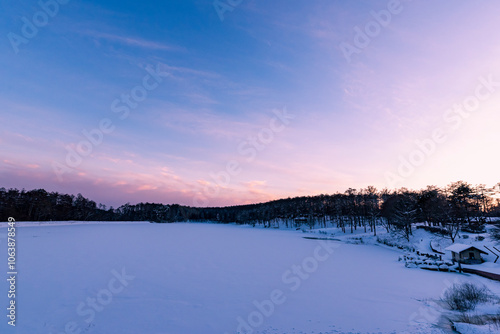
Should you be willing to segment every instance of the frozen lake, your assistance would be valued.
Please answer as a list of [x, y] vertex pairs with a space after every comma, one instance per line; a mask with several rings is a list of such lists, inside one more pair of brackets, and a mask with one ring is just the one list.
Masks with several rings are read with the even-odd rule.
[[[442, 292], [458, 275], [405, 268], [398, 260], [399, 253], [383, 247], [345, 244], [334, 242], [303, 239], [303, 233], [229, 225], [194, 224], [103, 223], [90, 225], [18, 227], [17, 327], [8, 326], [4, 315], [0, 328], [0, 333], [112, 333], [129, 334], [236, 333], [239, 328], [244, 333], [420, 333], [431, 333], [428, 322], [433, 320], [422, 312], [422, 299], [439, 297]], [[5, 229], [2, 229], [0, 262], [7, 263]], [[3, 305], [7, 305], [8, 283], [4, 279], [0, 284]]]

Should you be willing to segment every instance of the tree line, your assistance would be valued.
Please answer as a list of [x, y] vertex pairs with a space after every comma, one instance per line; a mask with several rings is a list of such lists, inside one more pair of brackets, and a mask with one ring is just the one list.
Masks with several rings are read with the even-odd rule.
[[0, 188], [0, 221], [7, 221], [8, 217], [13, 217], [18, 221], [76, 220], [81, 221], [148, 221], [161, 223], [168, 222], [213, 222], [220, 223], [259, 224], [269, 228], [313, 228], [337, 226], [346, 233], [361, 229], [377, 234], [377, 228], [398, 232], [408, 239], [412, 234], [412, 229], [415, 223], [424, 222], [426, 227], [449, 237], [454, 241], [459, 230], [480, 231], [485, 223], [492, 217], [500, 217], [499, 183], [493, 189], [482, 185], [474, 186], [463, 181], [457, 181], [443, 188], [432, 186], [417, 191], [404, 188], [393, 190], [378, 190], [372, 186], [358, 190], [350, 188], [344, 192], [329, 195], [307, 196], [282, 199], [258, 204], [205, 208], [193, 207], [176, 204], [141, 203], [133, 205], [127, 203], [115, 209], [95, 202], [84, 197], [80, 193], [76, 196], [38, 189], [30, 191]]

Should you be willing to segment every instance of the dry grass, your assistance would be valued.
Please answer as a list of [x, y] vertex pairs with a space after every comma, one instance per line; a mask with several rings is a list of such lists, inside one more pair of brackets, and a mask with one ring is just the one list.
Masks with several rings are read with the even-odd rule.
[[455, 284], [451, 287], [446, 290], [444, 294], [443, 301], [448, 305], [451, 310], [455, 310], [463, 312], [471, 310], [474, 310], [476, 306], [480, 303], [484, 303], [492, 300], [493, 296], [489, 289], [484, 286], [480, 287], [470, 283], [464, 283], [462, 284]]

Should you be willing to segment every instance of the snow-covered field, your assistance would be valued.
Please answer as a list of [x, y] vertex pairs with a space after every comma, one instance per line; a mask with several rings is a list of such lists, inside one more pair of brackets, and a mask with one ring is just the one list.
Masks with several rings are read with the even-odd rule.
[[[18, 223], [17, 238], [17, 326], [13, 328], [7, 324], [7, 292], [9, 287], [6, 280], [0, 281], [0, 294], [4, 311], [0, 325], [0, 333], [55, 333], [185, 334], [237, 333], [238, 328], [244, 333], [442, 333], [431, 324], [439, 322], [439, 315], [433, 308], [434, 302], [449, 285], [457, 281], [471, 281], [484, 284], [498, 294], [500, 285], [476, 276], [408, 269], [398, 259], [400, 253], [386, 247], [304, 239], [305, 233], [230, 225], [200, 224], [160, 224], [138, 223], [63, 224], [51, 223], [24, 227]], [[0, 259], [5, 276], [7, 271], [6, 228], [0, 227]]]

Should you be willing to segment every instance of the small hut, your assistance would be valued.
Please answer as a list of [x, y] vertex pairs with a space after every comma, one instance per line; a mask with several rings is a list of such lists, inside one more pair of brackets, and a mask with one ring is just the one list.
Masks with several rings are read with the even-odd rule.
[[444, 249], [450, 251], [452, 255], [452, 260], [460, 263], [467, 264], [479, 264], [485, 261], [481, 258], [481, 254], [489, 255], [487, 253], [475, 247], [470, 245], [460, 244], [454, 244]]

